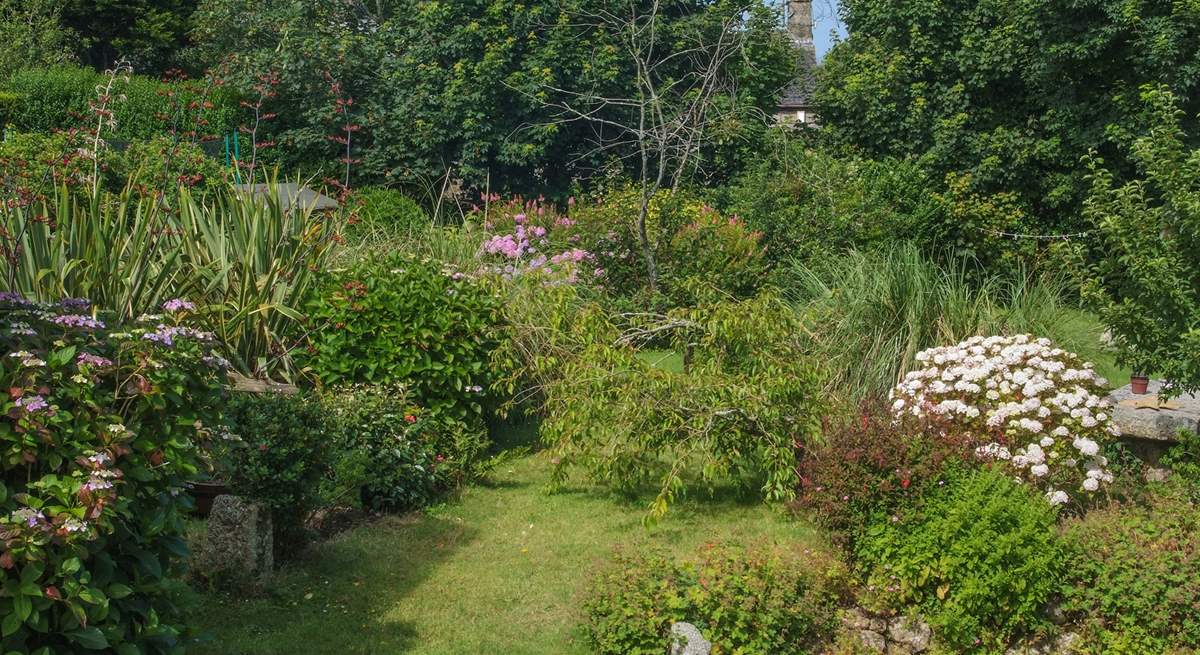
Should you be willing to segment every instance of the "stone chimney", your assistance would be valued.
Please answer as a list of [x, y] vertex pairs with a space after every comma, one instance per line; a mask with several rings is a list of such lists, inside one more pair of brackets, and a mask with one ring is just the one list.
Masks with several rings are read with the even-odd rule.
[[813, 57], [815, 61], [815, 48], [813, 34], [812, 0], [785, 0], [786, 29], [798, 47], [813, 53]]
[[777, 109], [776, 115], [780, 122], [813, 124], [817, 121], [811, 98], [815, 84], [814, 74], [817, 64], [813, 31], [812, 0], [784, 0], [786, 28], [796, 49], [796, 55], [798, 59], [798, 77], [784, 90]]

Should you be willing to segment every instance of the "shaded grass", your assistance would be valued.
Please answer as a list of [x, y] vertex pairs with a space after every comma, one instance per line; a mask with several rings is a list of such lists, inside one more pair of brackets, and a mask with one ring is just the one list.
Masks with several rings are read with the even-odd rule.
[[268, 598], [249, 599], [203, 593], [191, 621], [210, 638], [190, 651], [203, 655], [361, 653], [565, 655], [590, 653], [581, 628], [580, 600], [589, 575], [618, 544], [656, 545], [684, 555], [710, 541], [728, 539], [816, 545], [821, 539], [813, 529], [789, 517], [783, 510], [724, 497], [683, 500], [656, 527], [642, 527], [646, 499], [623, 499], [592, 488], [575, 487], [552, 495], [542, 491], [553, 466], [541, 455], [527, 455], [502, 464], [488, 484], [465, 489], [457, 499], [422, 513], [384, 519], [335, 538], [279, 573]]

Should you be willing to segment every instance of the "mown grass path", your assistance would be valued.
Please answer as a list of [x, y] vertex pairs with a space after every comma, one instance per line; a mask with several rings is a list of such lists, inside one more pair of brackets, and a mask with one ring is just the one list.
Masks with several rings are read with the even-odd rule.
[[581, 628], [580, 600], [589, 575], [618, 544], [656, 545], [685, 555], [714, 540], [816, 542], [817, 533], [780, 510], [749, 501], [697, 499], [682, 504], [652, 530], [642, 526], [644, 502], [624, 500], [594, 489], [577, 489], [551, 494], [544, 492], [551, 466], [541, 455], [527, 455], [500, 466], [488, 484], [468, 488], [452, 501], [417, 515], [387, 518], [358, 528], [325, 543], [279, 573], [268, 598], [242, 599], [216, 594], [202, 596], [191, 620], [211, 640], [192, 649], [203, 655], [279, 654], [288, 655], [413, 653], [423, 655], [502, 653], [509, 655], [582, 655], [589, 652]]

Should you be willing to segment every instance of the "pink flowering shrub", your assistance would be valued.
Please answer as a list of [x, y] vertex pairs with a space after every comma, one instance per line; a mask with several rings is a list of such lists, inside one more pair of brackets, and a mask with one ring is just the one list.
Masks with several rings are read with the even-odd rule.
[[911, 372], [889, 393], [895, 415], [911, 415], [947, 425], [980, 441], [976, 457], [1005, 466], [1016, 478], [1038, 487], [1052, 505], [1060, 505], [1090, 496], [1113, 480], [1106, 458], [1100, 454], [1104, 443], [1119, 433], [1111, 417], [1104, 390], [1107, 383], [1095, 373], [1091, 363], [1081, 361], [1079, 356], [1056, 347], [1047, 339], [1020, 335], [974, 337], [956, 345], [929, 349], [916, 356], [925, 368]]
[[[184, 487], [198, 472], [197, 440], [211, 433], [225, 360], [210, 353], [211, 336], [186, 327], [188, 302], [175, 300], [165, 316], [147, 317], [154, 322], [115, 327], [112, 319], [89, 308], [86, 299], [68, 299], [57, 305], [36, 304], [7, 291], [0, 296], [0, 589], [0, 651], [25, 653], [112, 652], [177, 653], [181, 639], [167, 595], [167, 581], [186, 554], [183, 518], [191, 503]], [[170, 331], [171, 339], [150, 338]]]
[[582, 236], [576, 228], [577, 223], [540, 199], [526, 201], [519, 198], [500, 203], [498, 196], [493, 196], [487, 208], [473, 212], [472, 219], [481, 222], [488, 236], [480, 248], [479, 257], [484, 263], [483, 272], [497, 272], [508, 278], [522, 275], [539, 274], [555, 281], [570, 283], [603, 281], [604, 271], [595, 265], [595, 258], [592, 253], [580, 247]]

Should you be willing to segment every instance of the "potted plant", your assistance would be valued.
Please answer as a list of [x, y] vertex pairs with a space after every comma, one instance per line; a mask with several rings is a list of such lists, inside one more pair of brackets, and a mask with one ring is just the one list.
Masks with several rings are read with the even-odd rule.
[[223, 465], [229, 454], [229, 442], [240, 440], [234, 435], [230, 434], [226, 425], [215, 429], [203, 428], [199, 431], [198, 440], [201, 468], [199, 478], [188, 485], [189, 491], [195, 502], [195, 513], [201, 517], [207, 517], [211, 512], [216, 496], [232, 493], [220, 472], [228, 469]]
[[1131, 392], [1136, 395], [1145, 395], [1148, 391], [1149, 377], [1146, 373], [1134, 372], [1130, 378]]

